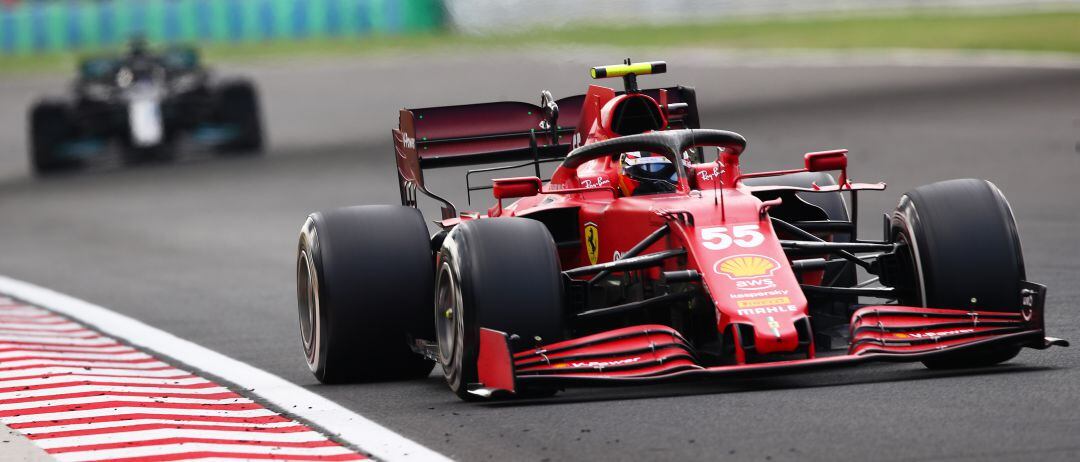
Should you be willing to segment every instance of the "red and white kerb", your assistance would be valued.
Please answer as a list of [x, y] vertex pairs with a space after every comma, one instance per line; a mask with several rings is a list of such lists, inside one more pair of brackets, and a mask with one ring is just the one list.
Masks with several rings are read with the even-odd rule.
[[47, 310], [0, 296], [0, 422], [23, 434], [56, 459], [63, 461], [117, 460], [129, 461], [220, 460], [224, 459], [321, 460], [343, 461], [365, 459], [362, 455], [331, 440], [320, 433], [209, 380], [167, 364], [152, 356]]

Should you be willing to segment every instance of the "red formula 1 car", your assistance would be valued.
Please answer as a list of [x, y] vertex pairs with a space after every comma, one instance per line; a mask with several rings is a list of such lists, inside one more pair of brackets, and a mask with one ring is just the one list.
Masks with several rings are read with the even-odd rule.
[[[541, 105], [507, 102], [401, 110], [399, 128], [393, 131], [402, 206], [353, 206], [309, 215], [300, 235], [297, 262], [299, 313], [303, 347], [311, 370], [323, 382], [426, 377], [438, 362], [452, 390], [461, 398], [546, 395], [569, 386], [630, 384], [689, 378], [790, 372], [879, 361], [920, 361], [932, 368], [985, 366], [1009, 360], [1023, 347], [1042, 349], [1068, 343], [1044, 336], [1044, 286], [1027, 281], [1014, 217], [1002, 193], [988, 181], [968, 179], [940, 182], [908, 191], [885, 220], [882, 240], [864, 240], [857, 235], [857, 198], [860, 191], [885, 189], [885, 184], [854, 183], [846, 177], [846, 150], [805, 153], [802, 169], [748, 173], [739, 168], [747, 141], [737, 133], [699, 128], [694, 90], [684, 87], [638, 90], [636, 77], [666, 70], [662, 62], [627, 63], [593, 68], [592, 77], [624, 77], [624, 91], [592, 85], [586, 94], [557, 100], [544, 91]], [[534, 168], [535, 176], [495, 179], [491, 186], [468, 186], [469, 191], [491, 188], [495, 204], [485, 212], [463, 212], [425, 187], [424, 169], [509, 160], [519, 164], [473, 170], [468, 175], [518, 168]], [[417, 205], [418, 194], [442, 203], [441, 231], [431, 236]], [[541, 179], [541, 163], [559, 162], [548, 182]]]

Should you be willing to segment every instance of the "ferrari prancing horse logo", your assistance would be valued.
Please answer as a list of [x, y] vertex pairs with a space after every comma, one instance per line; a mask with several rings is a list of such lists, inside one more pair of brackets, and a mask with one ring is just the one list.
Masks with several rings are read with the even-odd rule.
[[598, 228], [596, 224], [591, 222], [585, 223], [584, 236], [587, 253], [590, 263], [594, 265], [598, 263], [599, 249], [599, 243]]

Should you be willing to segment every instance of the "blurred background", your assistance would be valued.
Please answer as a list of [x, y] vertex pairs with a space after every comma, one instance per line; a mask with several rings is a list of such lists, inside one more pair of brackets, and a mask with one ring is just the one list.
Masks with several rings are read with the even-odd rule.
[[[880, 214], [892, 210], [901, 194], [916, 186], [952, 178], [981, 177], [995, 182], [1010, 200], [1020, 226], [1029, 279], [1048, 284], [1048, 335], [1079, 339], [1080, 203], [1074, 184], [1080, 171], [1080, 0], [203, 0], [0, 0], [0, 273], [66, 292], [116, 310], [304, 385], [313, 385], [296, 341], [294, 262], [297, 231], [309, 212], [344, 205], [399, 202], [390, 137], [399, 109], [504, 100], [538, 103], [545, 88], [558, 98], [583, 93], [589, 83], [620, 87], [620, 81], [589, 81], [589, 66], [665, 59], [669, 73], [639, 79], [643, 88], [682, 84], [696, 87], [702, 126], [740, 131], [751, 143], [743, 159], [750, 169], [796, 168], [805, 152], [848, 147], [853, 180], [888, 182], [887, 192], [861, 195], [862, 237], [880, 237]], [[1026, 353], [997, 372], [942, 374], [905, 364], [750, 383], [576, 392], [545, 406], [460, 407], [439, 376], [418, 382], [313, 389], [438, 451], [468, 460], [624, 460], [630, 453], [646, 460], [737, 458], [783, 460], [1039, 459], [1080, 460], [1074, 437], [1080, 433], [1080, 360], [1073, 350], [1057, 349], [1039, 355]], [[258, 88], [266, 142], [263, 156], [226, 156], [34, 177], [29, 159], [28, 110], [41, 97], [69, 94], [79, 58], [120, 50], [132, 34], [144, 34], [153, 45], [194, 44], [215, 76], [245, 76]], [[426, 185], [468, 210], [486, 210], [494, 200], [478, 193], [467, 207], [461, 169], [426, 171]], [[737, 427], [716, 413], [729, 411], [741, 416]], [[435, 207], [424, 206], [428, 218], [439, 216]]]
[[[553, 30], [560, 30], [560, 37], [544, 37], [558, 42], [628, 44], [648, 43], [690, 45], [777, 47], [898, 47], [1023, 49], [1076, 51], [1075, 14], [1080, 8], [1080, 0], [681, 0], [658, 2], [643, 0], [548, 1], [510, 0], [1, 0], [0, 5], [0, 53], [8, 57], [100, 50], [120, 45], [137, 32], [157, 43], [197, 43], [222, 49], [270, 43], [292, 53], [301, 49], [287, 43], [336, 41], [345, 48], [351, 42], [390, 37], [426, 37], [461, 40], [494, 43], [529, 43]], [[636, 37], [616, 37], [610, 32], [632, 27], [639, 31]], [[375, 43], [351, 43], [359, 48], [372, 47]]]

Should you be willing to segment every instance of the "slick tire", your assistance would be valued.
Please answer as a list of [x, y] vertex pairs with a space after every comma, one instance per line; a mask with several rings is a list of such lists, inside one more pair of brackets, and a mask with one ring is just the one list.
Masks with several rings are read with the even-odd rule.
[[435, 363], [413, 352], [408, 341], [413, 338], [433, 338], [432, 302], [433, 298], [433, 265], [427, 229], [420, 212], [414, 208], [381, 205], [349, 207], [314, 213], [308, 217], [300, 233], [297, 255], [297, 287], [301, 342], [309, 368], [321, 383], [337, 383], [424, 378], [431, 372]]
[[217, 152], [231, 154], [255, 154], [263, 152], [264, 138], [258, 92], [254, 84], [247, 80], [234, 80], [223, 83], [218, 90], [219, 119], [222, 124], [236, 130], [236, 136], [229, 140], [217, 146]]
[[34, 104], [29, 115], [29, 124], [31, 151], [31, 164], [36, 175], [45, 175], [71, 169], [79, 166], [79, 161], [71, 159], [65, 159], [60, 151], [65, 142], [69, 141], [73, 134], [72, 122], [69, 114], [70, 108], [66, 102], [58, 100], [44, 100]]
[[[476, 396], [468, 392], [468, 385], [478, 381], [477, 362], [480, 326], [518, 336], [512, 347], [516, 351], [562, 340], [564, 336], [563, 288], [557, 249], [547, 228], [539, 222], [522, 218], [498, 218], [464, 222], [450, 231], [443, 242], [436, 261], [435, 314], [440, 363], [450, 388], [463, 400], [475, 400]], [[540, 396], [552, 394], [550, 390], [520, 390], [522, 396]]]
[[[922, 186], [904, 194], [891, 218], [891, 233], [894, 241], [904, 244], [908, 254], [910, 291], [898, 301], [904, 305], [1008, 312], [1017, 311], [1021, 305], [1020, 284], [1025, 278], [1025, 270], [1019, 237], [1011, 208], [1000, 190], [993, 183], [978, 179], [957, 179]], [[1007, 361], [1018, 354], [1020, 346], [1008, 345], [966, 350], [924, 361], [925, 365], [932, 369], [983, 367]]]

